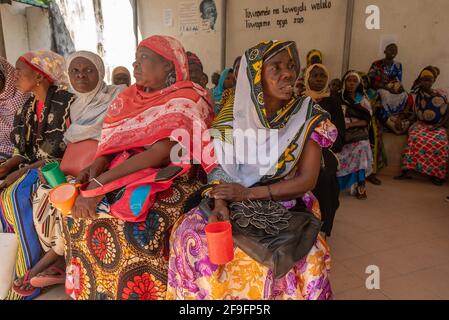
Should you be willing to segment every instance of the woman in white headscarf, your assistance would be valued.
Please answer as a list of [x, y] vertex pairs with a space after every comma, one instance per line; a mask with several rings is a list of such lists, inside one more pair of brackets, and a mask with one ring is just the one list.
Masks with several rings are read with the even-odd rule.
[[71, 125], [65, 134], [64, 138], [67, 143], [75, 143], [86, 140], [91, 139], [99, 141], [104, 118], [107, 110], [110, 104], [120, 92], [124, 90], [125, 86], [108, 85], [104, 82], [105, 70], [104, 64], [100, 56], [91, 52], [85, 51], [78, 51], [70, 56], [67, 61], [68, 71], [70, 79], [72, 90], [76, 95], [77, 99], [70, 109]]
[[[70, 79], [71, 91], [76, 94], [76, 99], [70, 108], [71, 125], [64, 134], [64, 141], [68, 146], [64, 158], [69, 154], [71, 145], [83, 142], [88, 140], [99, 141], [104, 118], [109, 105], [126, 86], [110, 86], [103, 81], [105, 74], [105, 68], [101, 57], [91, 52], [80, 51], [71, 55], [67, 60], [67, 71]], [[31, 278], [30, 284], [34, 287], [43, 287], [65, 283], [64, 241], [63, 240], [60, 214], [49, 204], [48, 197], [51, 188], [43, 183], [35, 194], [33, 204], [33, 212], [34, 222], [41, 246], [46, 253], [45, 257], [35, 266], [33, 274], [37, 276]], [[82, 154], [78, 153], [78, 157], [69, 162], [77, 162], [91, 150], [86, 150]]]

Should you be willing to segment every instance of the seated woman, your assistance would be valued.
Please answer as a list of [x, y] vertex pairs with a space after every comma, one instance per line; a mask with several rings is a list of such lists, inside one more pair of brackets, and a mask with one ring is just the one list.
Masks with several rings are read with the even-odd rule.
[[220, 111], [221, 105], [221, 103], [224, 91], [228, 89], [233, 88], [235, 84], [235, 77], [234, 73], [232, 69], [228, 68], [223, 71], [220, 76], [218, 84], [214, 89], [213, 93], [214, 95], [215, 109], [214, 111], [217, 116]]
[[332, 123], [336, 126], [338, 133], [337, 138], [331, 149], [323, 149], [323, 158], [324, 162], [321, 169], [317, 185], [313, 192], [319, 202], [322, 215], [323, 225], [322, 230], [329, 238], [331, 235], [335, 215], [340, 205], [339, 201], [340, 189], [337, 178], [338, 160], [334, 154], [341, 152], [344, 145], [345, 127], [345, 120], [341, 105], [340, 100], [332, 96], [329, 87], [329, 73], [326, 67], [321, 64], [316, 64], [311, 66], [306, 70], [305, 77], [305, 85], [306, 87], [305, 96], [311, 97], [316, 102], [326, 111], [330, 114]]
[[370, 144], [369, 137], [369, 130], [372, 114], [371, 107], [363, 89], [361, 78], [357, 72], [353, 71], [348, 71], [343, 79], [343, 87], [342, 96], [346, 125], [345, 144], [341, 152], [337, 155], [339, 159], [340, 165], [337, 175], [340, 185], [342, 191], [351, 189], [351, 194], [356, 196], [358, 200], [367, 200], [365, 179], [372, 173], [373, 165], [373, 155]]
[[403, 71], [402, 64], [394, 60], [398, 53], [398, 46], [395, 44], [390, 44], [385, 49], [385, 58], [374, 62], [371, 66], [369, 73], [369, 77], [371, 81], [372, 88], [378, 91], [381, 103], [381, 107], [377, 115], [382, 125], [387, 127], [397, 134], [405, 134], [408, 129], [409, 122], [406, 118], [406, 114], [410, 106], [410, 96], [404, 89], [402, 85]]
[[[435, 82], [437, 81], [441, 73], [441, 71], [438, 67], [434, 66], [428, 66], [423, 69], [423, 71], [427, 70], [433, 73], [435, 77]], [[444, 88], [433, 88], [434, 91], [443, 96], [447, 99], [449, 98], [449, 94], [447, 90]], [[416, 93], [420, 88], [420, 75], [418, 75], [418, 77], [414, 82], [411, 91], [412, 93]]]
[[306, 56], [306, 60], [307, 64], [306, 65], [301, 71], [299, 75], [298, 79], [304, 81], [307, 69], [313, 65], [318, 64], [323, 64], [323, 55], [321, 51], [316, 49], [313, 49], [308, 52]]
[[120, 85], [126, 85], [128, 88], [131, 84], [131, 75], [129, 71], [126, 67], [121, 66], [114, 68], [112, 75], [112, 79], [113, 85], [119, 86]]
[[235, 59], [233, 66], [235, 82], [234, 80], [234, 86], [225, 90], [223, 93], [220, 104], [220, 108], [219, 109], [221, 110], [230, 104], [232, 105], [234, 104], [235, 92], [236, 81], [237, 81], [239, 71], [242, 57], [240, 56]]
[[19, 91], [16, 87], [16, 83], [15, 68], [2, 57], [0, 57], [0, 163], [1, 163], [9, 159], [13, 155], [14, 146], [10, 138], [10, 135], [13, 129], [13, 125], [14, 117], [17, 111], [29, 98], [29, 94], [25, 94]]
[[446, 178], [449, 150], [448, 136], [446, 127], [448, 123], [449, 113], [447, 110], [448, 103], [445, 97], [432, 89], [434, 83], [436, 78], [434, 73], [426, 69], [421, 72], [419, 77], [420, 83], [414, 95], [414, 108], [418, 121], [410, 129], [408, 143], [403, 156], [403, 173], [396, 179], [410, 179], [410, 172], [415, 171], [419, 173], [430, 177], [432, 182], [436, 185], [441, 186]]
[[[209, 182], [225, 181], [211, 190], [209, 196], [214, 199], [215, 205], [209, 222], [230, 219], [229, 205], [235, 202], [263, 200], [268, 203], [290, 208], [307, 204], [311, 208], [314, 200], [308, 192], [314, 188], [319, 175], [321, 159], [321, 147], [329, 147], [335, 139], [336, 129], [329, 121], [325, 122], [328, 115], [308, 98], [298, 98], [293, 96], [294, 85], [300, 68], [298, 53], [294, 42], [262, 42], [247, 51], [242, 59], [235, 96], [235, 104], [225, 107], [216, 120], [214, 127], [220, 132], [214, 140], [219, 166], [209, 176]], [[209, 220], [201, 209], [195, 208], [182, 217], [174, 227], [170, 243], [169, 279], [167, 299], [206, 299], [210, 300], [249, 299], [329, 299], [332, 295], [328, 277], [330, 264], [329, 249], [320, 235], [307, 256], [300, 260], [283, 278], [275, 279], [272, 270], [257, 262], [239, 248], [235, 248], [235, 259], [224, 266], [213, 265], [209, 259], [205, 229]], [[262, 165], [255, 154], [241, 155], [234, 150], [235, 142], [246, 137], [240, 133], [261, 129], [268, 134], [278, 132], [279, 146], [270, 156], [270, 165]], [[255, 149], [266, 150], [270, 142], [270, 138], [254, 140]]]
[[371, 147], [373, 152], [373, 173], [366, 180], [370, 182], [375, 185], [381, 185], [382, 183], [380, 179], [378, 179], [377, 174], [379, 171], [387, 166], [387, 158], [385, 149], [383, 141], [383, 135], [382, 128], [378, 119], [375, 115], [377, 114], [377, 110], [381, 109], [381, 104], [378, 92], [372, 88], [371, 84], [370, 79], [367, 74], [363, 73], [359, 73], [362, 79], [362, 83], [373, 112], [369, 134], [370, 138]]
[[[155, 300], [164, 299], [166, 294], [168, 261], [167, 257], [169, 233], [174, 223], [185, 210], [191, 206], [188, 201], [201, 186], [197, 174], [198, 168], [188, 162], [173, 166], [171, 154], [182, 146], [187, 152], [187, 160], [192, 160], [192, 147], [187, 140], [192, 136], [194, 124], [200, 135], [207, 130], [207, 125], [210, 121], [212, 107], [208, 102], [206, 91], [189, 81], [188, 64], [184, 48], [176, 39], [166, 36], [152, 36], [139, 44], [134, 65], [134, 73], [137, 83], [121, 93], [109, 108], [104, 122], [96, 159], [92, 165], [81, 173], [77, 179], [81, 183], [86, 183], [72, 210], [72, 216], [62, 219], [66, 244], [67, 277], [66, 291], [75, 300], [112, 299], [122, 299], [126, 300], [147, 299]], [[98, 218], [97, 212], [110, 213], [110, 218]], [[179, 135], [185, 134], [187, 138], [183, 139]], [[201, 144], [194, 146], [202, 150]], [[205, 170], [210, 170], [204, 163]]]
[[38, 51], [28, 53], [20, 57], [16, 62], [17, 78], [17, 87], [20, 91], [34, 94], [17, 112], [14, 122], [14, 129], [11, 136], [15, 146], [14, 155], [0, 167], [1, 177], [9, 174], [1, 185], [1, 219], [8, 232], [17, 234], [19, 240], [19, 249], [16, 267], [16, 275], [17, 279], [14, 283], [14, 290], [9, 295], [8, 299], [21, 299], [25, 297], [32, 298], [39, 294], [39, 290], [31, 287], [29, 281], [35, 275], [30, 271], [41, 259], [42, 250], [38, 235], [34, 226], [32, 196], [40, 183], [37, 169], [50, 162], [61, 160], [66, 146], [62, 138], [69, 124], [69, 110], [72, 103], [75, 99], [74, 95], [65, 90], [67, 86], [67, 81], [64, 70], [65, 61], [61, 56], [49, 51]]
[[[80, 51], [71, 55], [67, 60], [68, 71], [72, 92], [78, 96], [70, 108], [70, 115], [71, 125], [65, 133], [64, 138], [69, 150], [71, 144], [80, 143], [84, 141], [93, 140], [99, 141], [103, 122], [107, 109], [111, 103], [125, 87], [121, 86], [109, 86], [104, 82], [105, 68], [102, 59], [96, 54], [85, 51]], [[49, 203], [49, 192], [52, 188], [46, 184], [41, 184], [34, 195], [33, 210], [34, 224], [45, 255], [29, 272], [31, 278], [30, 282], [31, 286], [38, 288], [65, 283], [64, 239], [63, 239], [60, 213]], [[84, 150], [83, 154], [78, 154], [75, 158], [66, 160], [73, 162], [84, 162], [83, 158], [95, 153], [95, 150]], [[73, 157], [73, 153], [66, 152], [65, 157], [69, 154]], [[93, 143], [86, 147], [95, 147]]]

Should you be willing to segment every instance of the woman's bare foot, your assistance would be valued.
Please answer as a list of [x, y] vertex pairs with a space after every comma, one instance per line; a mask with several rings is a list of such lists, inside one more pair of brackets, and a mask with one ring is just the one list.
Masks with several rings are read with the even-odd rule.
[[58, 269], [63, 270], [67, 269], [66, 268], [66, 264], [63, 256], [57, 259], [57, 260], [53, 265], [36, 275], [36, 277], [56, 276], [60, 275], [60, 272], [58, 272]]
[[28, 281], [25, 285], [25, 277], [18, 278], [14, 281], [14, 285], [24, 291], [30, 291], [34, 288], [29, 282], [29, 281], [34, 275], [34, 274], [31, 268], [28, 274]]

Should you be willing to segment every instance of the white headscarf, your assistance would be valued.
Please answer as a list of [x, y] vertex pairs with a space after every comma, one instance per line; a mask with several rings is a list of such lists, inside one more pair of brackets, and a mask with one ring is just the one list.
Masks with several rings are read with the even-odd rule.
[[127, 87], [123, 86], [108, 85], [104, 82], [105, 72], [105, 67], [102, 58], [94, 53], [86, 51], [79, 51], [72, 54], [67, 60], [67, 68], [68, 70], [74, 59], [81, 57], [91, 61], [95, 66], [99, 74], [99, 81], [95, 89], [88, 93], [82, 93], [75, 90], [72, 85], [72, 91], [77, 95], [77, 99], [70, 107], [71, 124], [64, 137], [65, 143], [74, 143], [91, 139], [99, 141], [100, 139], [103, 122], [108, 108], [111, 103], [118, 95], [122, 91]]

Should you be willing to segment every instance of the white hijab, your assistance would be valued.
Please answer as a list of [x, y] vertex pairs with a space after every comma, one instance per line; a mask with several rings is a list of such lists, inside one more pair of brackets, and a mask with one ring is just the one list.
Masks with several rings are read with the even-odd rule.
[[99, 141], [100, 139], [103, 122], [108, 108], [112, 101], [127, 87], [123, 86], [108, 85], [104, 82], [105, 72], [105, 67], [102, 58], [94, 53], [86, 51], [79, 51], [72, 54], [67, 60], [67, 68], [68, 70], [74, 59], [81, 57], [91, 61], [95, 66], [99, 74], [99, 81], [95, 89], [88, 93], [82, 93], [77, 91], [71, 86], [72, 91], [76, 94], [77, 98], [70, 108], [71, 124], [64, 137], [65, 143], [74, 143], [90, 139]]

